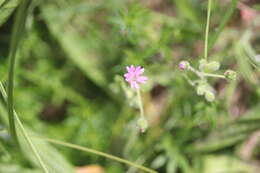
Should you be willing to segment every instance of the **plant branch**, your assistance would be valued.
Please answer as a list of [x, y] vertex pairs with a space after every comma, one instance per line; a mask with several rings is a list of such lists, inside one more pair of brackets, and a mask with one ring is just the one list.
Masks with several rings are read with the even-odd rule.
[[216, 74], [208, 73], [203, 73], [204, 76], [209, 77], [223, 78], [223, 79], [227, 78], [223, 75]]
[[138, 102], [140, 110], [141, 117], [144, 118], [144, 112], [142, 100], [140, 92], [140, 90], [138, 87], [137, 92]]

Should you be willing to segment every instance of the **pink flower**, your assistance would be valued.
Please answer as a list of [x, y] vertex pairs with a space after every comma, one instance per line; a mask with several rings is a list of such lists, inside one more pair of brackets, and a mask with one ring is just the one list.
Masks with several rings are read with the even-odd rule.
[[188, 69], [190, 65], [188, 61], [181, 61], [179, 64], [179, 69], [182, 70], [187, 70]]
[[136, 69], [132, 64], [129, 68], [127, 65], [126, 70], [127, 68], [127, 73], [124, 74], [125, 80], [131, 85], [131, 89], [132, 88], [138, 89], [139, 88], [139, 84], [145, 84], [148, 79], [148, 77], [144, 76], [142, 76], [143, 72], [144, 72], [144, 68], [141, 68], [141, 66], [137, 66]]

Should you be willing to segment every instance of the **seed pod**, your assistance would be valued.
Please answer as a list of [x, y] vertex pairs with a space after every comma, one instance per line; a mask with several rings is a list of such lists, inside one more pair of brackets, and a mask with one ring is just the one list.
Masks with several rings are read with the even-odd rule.
[[197, 88], [196, 88], [198, 96], [199, 95], [204, 95], [206, 90], [208, 89], [208, 85], [205, 81], [201, 80], [202, 81], [199, 81]]
[[204, 68], [204, 71], [207, 72], [212, 72], [217, 71], [220, 67], [220, 63], [216, 61], [212, 61], [212, 62], [207, 63]]
[[199, 62], [199, 69], [202, 71], [204, 71], [205, 66], [207, 63], [208, 62], [204, 59], [201, 59]]
[[237, 73], [235, 71], [231, 70], [227, 70], [227, 72], [226, 70], [224, 74], [226, 78], [232, 80], [236, 80], [237, 76]]
[[207, 62], [207, 61], [203, 59], [201, 60], [200, 61], [199, 69], [202, 71], [207, 72], [212, 72], [217, 71], [220, 67], [220, 63], [216, 61]]
[[204, 95], [206, 89], [206, 85], [204, 84], [200, 85], [197, 87], [197, 94], [200, 95]]
[[137, 121], [137, 125], [141, 132], [144, 133], [148, 127], [148, 123], [146, 119], [143, 117], [139, 118]]
[[211, 102], [215, 100], [215, 96], [213, 92], [207, 90], [205, 93], [205, 97], [207, 101]]

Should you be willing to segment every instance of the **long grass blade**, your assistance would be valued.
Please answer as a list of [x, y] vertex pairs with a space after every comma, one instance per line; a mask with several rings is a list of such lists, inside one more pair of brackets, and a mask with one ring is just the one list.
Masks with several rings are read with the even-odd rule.
[[30, 1], [28, 0], [23, 0], [18, 8], [18, 11], [16, 12], [14, 24], [12, 32], [11, 39], [9, 54], [8, 59], [9, 57], [9, 67], [8, 80], [8, 84], [7, 95], [6, 93], [2, 84], [2, 82], [0, 88], [1, 88], [1, 92], [5, 99], [7, 99], [8, 112], [9, 118], [9, 123], [10, 133], [18, 148], [20, 148], [20, 146], [17, 135], [16, 131], [15, 122], [15, 118], [22, 130], [22, 132], [24, 136], [31, 148], [45, 173], [49, 173], [47, 168], [44, 164], [37, 151], [35, 147], [32, 143], [25, 130], [22, 124], [14, 110], [13, 101], [13, 90], [15, 63], [17, 50], [22, 37], [22, 35], [25, 25], [27, 15], [28, 5]]
[[[46, 165], [45, 165], [40, 156], [36, 148], [32, 142], [30, 138], [22, 124], [16, 112], [15, 111], [14, 109], [13, 111], [15, 120], [17, 121], [18, 125], [21, 129], [21, 131], [26, 140], [31, 148], [36, 157], [45, 173], [49, 173], [49, 172]], [[0, 82], [0, 91], [5, 100], [6, 102], [7, 100], [7, 94], [1, 81]]]
[[15, 62], [16, 58], [16, 54], [22, 35], [24, 28], [25, 23], [27, 14], [27, 7], [29, 2], [28, 0], [24, 0], [20, 5], [17, 12], [16, 12], [14, 24], [11, 37], [11, 41], [10, 46], [8, 60], [9, 58], [9, 65], [8, 80], [7, 97], [7, 101], [9, 120], [9, 126], [11, 135], [16, 144], [18, 148], [20, 148], [18, 139], [16, 131], [14, 118], [13, 105], [13, 90], [14, 76]]
[[147, 172], [152, 173], [157, 173], [157, 172], [153, 170], [137, 164], [129, 161], [112, 155], [102, 152], [92, 149], [80, 146], [74, 144], [68, 143], [61, 141], [44, 137], [35, 136], [31, 136], [37, 138], [38, 138], [42, 140], [48, 141], [48, 142], [64, 146], [75, 149], [91, 153], [108, 158], [109, 159], [113, 160], [129, 165], [140, 169]]

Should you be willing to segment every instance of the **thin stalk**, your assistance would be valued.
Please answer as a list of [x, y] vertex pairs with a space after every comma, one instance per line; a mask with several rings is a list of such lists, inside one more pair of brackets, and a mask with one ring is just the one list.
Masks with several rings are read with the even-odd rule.
[[[31, 148], [38, 161], [40, 165], [44, 171], [45, 173], [49, 173], [49, 172], [46, 165], [45, 165], [38, 152], [30, 138], [22, 124], [15, 110], [13, 110], [15, 120], [17, 121], [18, 125], [21, 129], [21, 132], [22, 134], [25, 138], [27, 142]], [[7, 101], [7, 94], [1, 81], [0, 82], [0, 91], [5, 101]]]
[[33, 136], [32, 137], [36, 138], [56, 144], [64, 146], [75, 149], [87, 152], [101, 156], [105, 157], [109, 159], [117, 161], [140, 169], [147, 172], [152, 173], [157, 173], [157, 172], [153, 170], [137, 164], [112, 155], [102, 152], [92, 149], [80, 146], [74, 144], [68, 143], [61, 141], [53, 139], [43, 137]]
[[195, 86], [195, 83], [186, 75], [188, 74], [183, 74], [184, 77], [188, 82], [191, 86]]
[[223, 78], [225, 79], [226, 77], [223, 75], [214, 74], [208, 73], [203, 73], [204, 76], [210, 77]]
[[204, 57], [207, 62], [208, 52], [208, 42], [209, 28], [210, 21], [211, 7], [212, 0], [208, 0], [207, 16], [206, 28], [205, 35], [205, 40], [204, 53]]
[[194, 73], [199, 77], [204, 80], [205, 79], [202, 72], [201, 72], [197, 70], [191, 66], [190, 65], [188, 69]]
[[[210, 77], [221, 78], [225, 79], [226, 77], [223, 75], [216, 74], [208, 73], [201, 72], [197, 70], [190, 66], [189, 69], [191, 71], [196, 74], [196, 75], [202, 79], [204, 79], [206, 77]], [[184, 76], [186, 79], [187, 77], [186, 75], [186, 78], [184, 74]]]
[[144, 112], [143, 105], [140, 92], [140, 90], [138, 87], [137, 92], [138, 101], [140, 112], [141, 118], [144, 118]]

